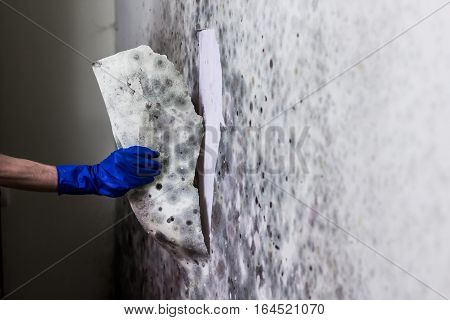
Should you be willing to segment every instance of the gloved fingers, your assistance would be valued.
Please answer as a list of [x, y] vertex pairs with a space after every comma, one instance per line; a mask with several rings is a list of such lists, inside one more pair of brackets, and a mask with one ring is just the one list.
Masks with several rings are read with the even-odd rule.
[[159, 157], [159, 152], [155, 158], [155, 154], [152, 150], [152, 152], [138, 152], [134, 153], [130, 152], [119, 152], [113, 156], [117, 162], [142, 162], [146, 160], [150, 160], [155, 159]]
[[158, 170], [162, 167], [159, 161], [153, 160], [145, 159], [145, 161], [142, 161], [137, 164], [137, 167], [142, 168], [154, 169]]
[[160, 167], [159, 163], [156, 161], [151, 157], [151, 153], [146, 152], [136, 153], [137, 154], [129, 153], [125, 153], [121, 152], [114, 155], [114, 160], [115, 164], [119, 165], [122, 164], [130, 165], [142, 167], [149, 167], [159, 169]]
[[129, 162], [125, 161], [119, 161], [115, 162], [115, 173], [122, 172], [127, 175], [138, 176], [147, 175], [152, 175], [152, 176], [160, 174], [161, 167], [160, 163], [154, 160], [147, 160], [145, 161], [143, 160], [137, 163], [132, 161]]
[[146, 170], [145, 172], [139, 173], [111, 172], [105, 169], [97, 165], [92, 167], [95, 172], [95, 175], [99, 181], [101, 186], [100, 188], [105, 190], [109, 190], [108, 193], [116, 195], [114, 197], [120, 196], [126, 193], [130, 189], [144, 185], [150, 183], [154, 181], [154, 176], [158, 175], [161, 172], [157, 170]]
[[93, 190], [89, 193], [95, 193], [112, 197], [117, 197], [123, 195], [130, 189], [154, 182], [154, 177], [161, 173], [161, 164], [153, 158], [159, 157], [159, 153], [148, 148], [137, 146], [124, 149], [119, 149], [115, 151], [98, 165], [89, 166], [90, 178]]
[[149, 148], [141, 146], [134, 146], [124, 149], [120, 149], [118, 150], [122, 150], [121, 153], [129, 155], [142, 157], [149, 158], [155, 158], [159, 157], [159, 152], [153, 150]]
[[159, 152], [146, 147], [140, 147], [140, 153], [139, 151], [140, 156], [142, 154], [147, 157], [149, 157], [148, 156], [152, 158], [157, 158], [161, 155], [160, 154]]
[[116, 168], [119, 169], [125, 173], [132, 175], [138, 175], [143, 172], [152, 171], [158, 171], [161, 169], [161, 165], [159, 162], [152, 160], [148, 160], [150, 161], [142, 161], [138, 163], [130, 162], [121, 162], [115, 163]]
[[159, 163], [155, 162], [157, 165], [150, 166], [146, 167], [141, 167], [130, 164], [121, 163], [116, 165], [115, 169], [111, 170], [103, 167], [99, 171], [103, 172], [105, 175], [109, 176], [109, 180], [113, 180], [117, 179], [125, 182], [131, 179], [139, 178], [145, 178], [157, 176], [161, 173]]

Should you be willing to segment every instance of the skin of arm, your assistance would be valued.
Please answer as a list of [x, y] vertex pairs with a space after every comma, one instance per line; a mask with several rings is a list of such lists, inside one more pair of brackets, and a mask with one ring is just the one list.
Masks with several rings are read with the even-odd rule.
[[0, 154], [0, 186], [35, 191], [48, 191], [53, 192], [57, 191], [58, 180], [56, 166], [47, 165], [32, 161], [23, 159], [20, 159]]
[[131, 189], [153, 182], [156, 176], [161, 173], [161, 165], [157, 160], [159, 153], [146, 147], [138, 146], [133, 146], [126, 148], [121, 148], [114, 151], [100, 163], [92, 165], [63, 165], [51, 166], [28, 160], [15, 158], [0, 153], [0, 186], [33, 191], [43, 191], [56, 192], [60, 195], [81, 195], [94, 194], [116, 198], [124, 195]]

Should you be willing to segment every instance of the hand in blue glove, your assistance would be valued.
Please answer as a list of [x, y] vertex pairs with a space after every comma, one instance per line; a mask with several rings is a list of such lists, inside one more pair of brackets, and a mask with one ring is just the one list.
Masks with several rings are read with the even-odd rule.
[[131, 189], [153, 182], [155, 176], [160, 174], [161, 165], [153, 159], [159, 157], [159, 153], [150, 149], [145, 147], [134, 146], [124, 149], [119, 149], [110, 154], [107, 158], [98, 164], [94, 165], [65, 165], [57, 166], [58, 180], [58, 194], [96, 194], [111, 197], [119, 197], [123, 195]]

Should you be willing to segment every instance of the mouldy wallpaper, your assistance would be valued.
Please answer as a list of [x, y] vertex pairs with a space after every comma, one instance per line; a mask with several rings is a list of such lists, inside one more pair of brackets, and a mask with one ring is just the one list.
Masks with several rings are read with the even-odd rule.
[[[351, 1], [339, 4], [332, 1], [133, 1], [117, 0], [117, 52], [147, 44], [156, 52], [167, 55], [181, 73], [195, 105], [198, 85], [196, 29], [215, 28], [219, 44], [223, 73], [223, 109], [224, 123], [216, 171], [215, 195], [211, 224], [211, 256], [207, 262], [199, 261], [183, 266], [145, 232], [134, 217], [128, 219], [117, 228], [118, 294], [125, 298], [232, 298], [287, 298], [310, 299], [359, 298], [440, 298], [437, 294], [377, 254], [374, 249], [438, 290], [445, 292], [450, 285], [449, 234], [450, 221], [446, 213], [450, 205], [447, 191], [450, 186], [450, 153], [446, 139], [450, 117], [448, 86], [450, 65], [450, 43], [442, 37], [450, 30], [449, 12], [437, 14], [341, 76], [334, 77], [441, 5], [438, 1], [399, 1], [387, 6], [388, 1]], [[125, 201], [118, 209], [121, 216], [131, 210]], [[297, 102], [288, 112], [279, 114]]]
[[159, 151], [160, 155], [158, 160], [162, 165], [161, 173], [153, 183], [133, 190], [127, 194], [131, 207], [145, 230], [154, 236], [160, 243], [178, 257], [186, 256], [190, 258], [207, 255], [207, 249], [202, 232], [198, 191], [193, 185], [197, 161], [203, 136], [202, 118], [195, 111], [182, 76], [167, 58], [154, 52], [147, 46], [140, 46], [133, 49], [121, 52], [96, 62], [93, 66], [107, 109], [116, 143], [118, 147], [129, 147], [135, 145], [145, 146]]

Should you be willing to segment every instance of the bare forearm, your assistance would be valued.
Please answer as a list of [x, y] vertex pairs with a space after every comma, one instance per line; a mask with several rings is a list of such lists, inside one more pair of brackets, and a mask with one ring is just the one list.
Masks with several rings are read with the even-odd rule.
[[0, 154], [0, 185], [2, 186], [21, 189], [39, 191], [57, 191], [57, 174], [56, 167], [35, 162], [28, 160], [15, 158]]

